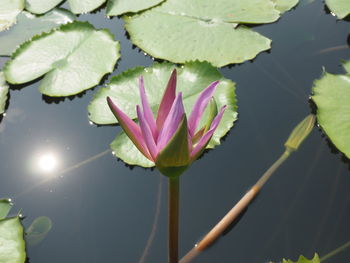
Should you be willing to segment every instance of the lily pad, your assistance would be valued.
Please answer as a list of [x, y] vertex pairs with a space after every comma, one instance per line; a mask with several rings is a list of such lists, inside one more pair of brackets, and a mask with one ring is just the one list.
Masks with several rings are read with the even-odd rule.
[[41, 33], [50, 31], [51, 29], [75, 20], [75, 16], [70, 12], [66, 10], [62, 9], [55, 9], [42, 16], [36, 16], [24, 11], [17, 16], [17, 23], [6, 32], [0, 36], [0, 56], [9, 56], [19, 45], [37, 35]]
[[326, 4], [333, 14], [334, 13], [338, 18], [342, 19], [349, 15], [350, 13], [350, 1], [348, 0], [325, 0]]
[[298, 260], [298, 261], [295, 262], [290, 260], [285, 260], [284, 258], [283, 263], [319, 263], [321, 262], [318, 255], [316, 254], [315, 254], [313, 259], [308, 260], [308, 259], [303, 256], [300, 256]]
[[34, 14], [43, 14], [47, 12], [55, 7], [60, 3], [63, 1], [61, 0], [44, 0], [46, 1], [40, 0], [25, 0], [25, 9], [29, 11]]
[[293, 8], [294, 7], [298, 4], [299, 0], [271, 0], [276, 3], [276, 7], [274, 7], [282, 13], [286, 12]]
[[23, 10], [24, 6], [24, 0], [1, 0], [0, 3], [0, 31], [2, 31], [8, 28], [13, 24], [16, 22], [16, 18], [19, 13]]
[[25, 243], [23, 237], [23, 228], [20, 221], [20, 219], [17, 215], [17, 217], [9, 218], [0, 220], [0, 263], [24, 263], [26, 259], [25, 247]]
[[84, 22], [75, 22], [70, 24], [62, 25], [60, 28], [33, 38], [32, 40], [21, 45], [12, 56], [12, 59], [5, 64], [4, 71], [6, 79], [9, 83], [17, 84], [29, 82], [45, 75], [40, 84], [39, 89], [41, 93], [50, 96], [67, 96], [77, 94], [98, 84], [104, 75], [113, 71], [116, 62], [119, 57], [119, 42], [114, 41], [113, 37], [108, 30], [96, 30], [91, 24]]
[[[100, 89], [95, 95], [88, 108], [89, 116], [90, 120], [98, 124], [112, 124], [117, 122], [106, 102], [106, 97], [110, 96], [125, 113], [130, 117], [136, 119], [136, 105], [140, 103], [138, 80], [139, 76], [143, 74], [146, 92], [149, 99], [150, 105], [154, 114], [158, 111], [159, 104], [171, 73], [175, 66], [169, 63], [155, 63], [150, 68], [137, 67], [129, 70], [112, 78], [108, 86]], [[220, 140], [232, 127], [234, 122], [237, 118], [237, 109], [235, 95], [235, 84], [230, 80], [224, 78], [217, 69], [206, 62], [190, 62], [177, 69], [178, 73], [177, 92], [181, 91], [183, 94], [183, 99], [186, 113], [189, 114], [200, 92], [208, 86], [212, 81], [221, 80], [214, 95], [218, 108], [224, 105], [228, 106], [221, 122], [207, 148], [212, 148], [220, 144]], [[111, 147], [115, 155], [128, 164], [150, 167], [154, 165], [142, 155], [123, 132], [112, 142]], [[210, 112], [205, 112], [200, 127], [207, 119]]]
[[12, 207], [12, 202], [11, 204], [10, 200], [6, 199], [1, 199], [0, 202], [0, 220], [4, 219], [5, 218], [6, 218]]
[[6, 102], [8, 97], [9, 87], [6, 83], [3, 72], [0, 72], [0, 114], [3, 114], [5, 110]]
[[107, 11], [106, 11], [108, 16], [115, 16], [131, 12], [135, 13], [152, 7], [155, 6], [164, 1], [165, 0], [132, 0], [134, 1], [126, 0], [109, 0], [107, 4]]
[[37, 218], [36, 218], [28, 228], [26, 231], [26, 238], [25, 238], [28, 245], [34, 246], [42, 242], [50, 231], [52, 227], [52, 223], [51, 219], [45, 216], [41, 216]]
[[[314, 83], [312, 100], [317, 104], [317, 116], [318, 122], [324, 131], [336, 147], [350, 159], [350, 76], [349, 72], [343, 75], [336, 75], [325, 72], [321, 79], [315, 81]], [[347, 66], [346, 70], [350, 70]], [[348, 66], [350, 64], [344, 64]]]
[[[72, 12], [76, 14], [86, 13], [94, 10], [102, 5], [106, 0], [83, 0], [85, 1], [77, 0], [68, 0], [69, 5]], [[42, 14], [52, 9], [62, 2], [62, 0], [26, 0], [26, 9], [31, 12], [35, 14]]]
[[280, 12], [275, 8], [276, 4], [270, 0], [220, 0], [216, 1], [208, 0], [197, 1], [179, 0], [168, 0], [161, 5], [136, 15], [130, 16], [124, 16], [125, 26], [133, 43], [152, 56], [178, 63], [195, 60], [208, 61], [218, 67], [233, 63], [240, 63], [252, 59], [259, 53], [270, 48], [271, 40], [244, 26], [236, 26], [240, 23], [253, 24], [270, 23], [276, 21], [280, 16]]

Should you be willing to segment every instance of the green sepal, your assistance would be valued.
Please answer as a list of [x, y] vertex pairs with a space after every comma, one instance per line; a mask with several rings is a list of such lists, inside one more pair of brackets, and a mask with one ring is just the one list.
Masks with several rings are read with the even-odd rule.
[[296, 151], [304, 140], [305, 140], [312, 130], [314, 126], [316, 117], [312, 114], [310, 114], [304, 119], [295, 127], [287, 140], [285, 144], [285, 146], [290, 152], [295, 151]]
[[162, 151], [158, 154], [156, 162], [156, 166], [163, 175], [170, 177], [174, 177], [179, 176], [188, 168], [190, 160], [190, 156], [188, 142], [188, 133], [187, 120], [185, 115], [184, 115], [178, 129], [177, 130], [169, 142]]

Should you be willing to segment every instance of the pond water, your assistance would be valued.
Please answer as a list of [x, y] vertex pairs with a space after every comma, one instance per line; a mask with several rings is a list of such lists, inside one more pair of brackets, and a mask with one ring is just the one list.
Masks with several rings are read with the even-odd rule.
[[[98, 88], [87, 91], [80, 95], [60, 100], [44, 97], [37, 91], [38, 81], [25, 86], [12, 86], [7, 114], [0, 123], [0, 169], [1, 173], [0, 196], [13, 198], [15, 205], [13, 212], [20, 210], [25, 217], [23, 222], [26, 227], [38, 216], [47, 216], [53, 221], [53, 228], [44, 241], [38, 245], [27, 248], [30, 263], [54, 263], [71, 262], [80, 263], [115, 262], [130, 263], [139, 262], [152, 228], [156, 211], [157, 196], [160, 195], [159, 219], [146, 262], [159, 263], [167, 260], [167, 189], [166, 180], [150, 169], [130, 168], [111, 155], [109, 145], [121, 128], [114, 126], [99, 127], [89, 124], [86, 107]], [[339, 61], [350, 58], [349, 37], [350, 21], [339, 21], [326, 10], [322, 1], [305, 1], [273, 24], [253, 28], [273, 40], [271, 51], [260, 54], [254, 61], [220, 69], [222, 74], [236, 82], [239, 111], [239, 120], [221, 145], [198, 160], [181, 178], [180, 254], [184, 255], [238, 200], [283, 151], [283, 144], [293, 127], [314, 109], [309, 100], [313, 81], [321, 76], [323, 68], [332, 73], [343, 73]], [[193, 262], [204, 263], [214, 262], [261, 263], [280, 260], [284, 257], [296, 260], [301, 253], [310, 258], [316, 252], [322, 256], [350, 240], [350, 177], [349, 162], [330, 143], [320, 130], [315, 128], [299, 150], [276, 172], [257, 198], [233, 229]], [[103, 9], [93, 14], [80, 16], [78, 20], [88, 20], [98, 28], [108, 28], [121, 43], [121, 59], [112, 76], [135, 66], [153, 64], [152, 59], [133, 46], [126, 36], [121, 18], [105, 19]], [[44, 172], [38, 163], [41, 156], [52, 156], [49, 165], [57, 165], [55, 174]], [[329, 262], [350, 262], [350, 249], [333, 257]], [[0, 68], [8, 60], [1, 57]]]

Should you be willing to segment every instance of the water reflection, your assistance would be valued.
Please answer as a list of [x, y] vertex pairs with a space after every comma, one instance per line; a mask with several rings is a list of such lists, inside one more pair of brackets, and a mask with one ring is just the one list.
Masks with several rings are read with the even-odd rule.
[[58, 164], [58, 159], [56, 155], [52, 153], [43, 153], [38, 159], [38, 167], [41, 172], [46, 173], [50, 173], [54, 172], [57, 168]]

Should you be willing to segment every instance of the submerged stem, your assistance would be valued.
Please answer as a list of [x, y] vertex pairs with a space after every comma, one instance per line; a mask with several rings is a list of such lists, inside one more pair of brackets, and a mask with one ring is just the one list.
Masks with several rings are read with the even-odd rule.
[[169, 177], [169, 198], [168, 231], [169, 235], [168, 242], [168, 263], [178, 263], [178, 241], [179, 219], [179, 176], [174, 177]]
[[262, 187], [277, 169], [289, 156], [291, 152], [287, 148], [286, 150], [269, 169], [265, 172], [251, 189], [245, 194], [225, 216], [209, 231], [207, 235], [190, 250], [180, 261], [180, 263], [188, 263], [215, 242], [224, 232], [239, 216], [249, 205], [254, 199], [257, 195]]
[[350, 248], [350, 241], [347, 242], [334, 250], [330, 252], [321, 258], [320, 257], [320, 262], [326, 261], [328, 259], [334, 256], [344, 250], [348, 248], [349, 246]]
[[223, 233], [238, 217], [249, 205], [259, 192], [263, 186], [282, 163], [289, 157], [292, 152], [296, 151], [312, 130], [314, 126], [315, 120], [315, 115], [310, 114], [297, 125], [293, 130], [290, 135], [285, 144], [285, 151], [274, 163], [260, 178], [256, 183], [236, 204], [214, 227], [211, 231], [184, 256], [180, 261], [180, 263], [187, 263], [189, 262], [207, 248], [215, 242]]

